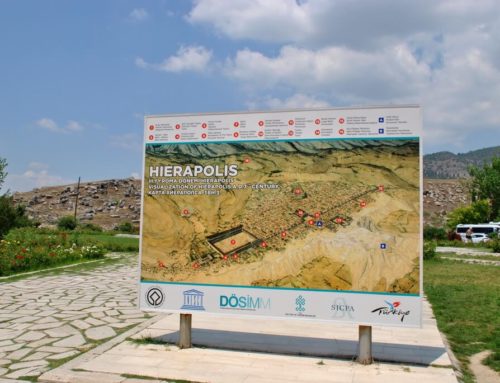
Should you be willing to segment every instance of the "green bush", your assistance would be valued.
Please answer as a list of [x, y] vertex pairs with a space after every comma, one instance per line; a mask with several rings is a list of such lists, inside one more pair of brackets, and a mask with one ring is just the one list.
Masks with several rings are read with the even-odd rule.
[[124, 221], [126, 222], [121, 222], [120, 224], [116, 226], [115, 230], [124, 233], [138, 233], [138, 228], [133, 225], [130, 221]]
[[33, 223], [26, 215], [25, 207], [20, 205], [16, 206], [15, 205], [11, 196], [6, 195], [2, 195], [0, 198], [0, 239], [7, 234], [10, 230], [14, 228], [21, 227], [33, 226]]
[[447, 233], [445, 229], [443, 228], [436, 227], [428, 225], [424, 227], [423, 235], [425, 240], [446, 240], [447, 238]]
[[57, 227], [61, 230], [67, 230], [71, 231], [75, 229], [77, 226], [77, 221], [75, 217], [71, 216], [67, 215], [69, 216], [64, 216], [59, 219], [57, 223]]
[[95, 224], [89, 223], [84, 223], [86, 224], [82, 224], [78, 225], [77, 229], [79, 232], [90, 233], [102, 233], [103, 231], [102, 227], [99, 226]]
[[498, 253], [500, 253], [500, 239], [498, 238], [494, 238], [496, 239], [493, 239], [488, 242], [487, 243], [487, 247], [491, 248], [493, 252]]
[[432, 241], [426, 241], [424, 242], [423, 251], [423, 259], [426, 260], [430, 260], [435, 258], [436, 254], [436, 242]]
[[103, 247], [90, 241], [80, 241], [76, 235], [70, 235], [64, 232], [49, 234], [40, 234], [37, 229], [31, 228], [18, 228], [10, 231], [0, 243], [0, 275], [9, 275], [21, 272], [46, 268], [62, 264], [72, 263], [87, 259], [94, 259], [104, 256], [105, 250]]

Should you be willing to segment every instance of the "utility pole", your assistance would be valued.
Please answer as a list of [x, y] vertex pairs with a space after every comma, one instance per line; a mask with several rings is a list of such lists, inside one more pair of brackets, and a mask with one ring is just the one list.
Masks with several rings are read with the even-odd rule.
[[75, 221], [77, 216], [78, 200], [79, 196], [80, 180], [80, 176], [78, 179], [77, 189], [76, 192], [75, 201], [74, 216]]

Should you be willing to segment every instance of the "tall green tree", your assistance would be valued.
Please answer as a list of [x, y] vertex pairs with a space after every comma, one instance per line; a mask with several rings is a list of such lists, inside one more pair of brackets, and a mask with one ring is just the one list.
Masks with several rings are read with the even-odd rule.
[[[0, 195], [0, 239], [11, 229], [16, 227], [31, 226], [33, 225], [32, 221], [27, 217], [25, 207], [20, 205], [15, 205], [12, 197], [7, 193]], [[5, 171], [7, 164], [6, 159], [0, 158], [0, 191], [8, 172]]]
[[491, 211], [488, 219], [491, 221], [495, 221], [500, 220], [500, 157], [494, 157], [491, 162], [491, 164], [485, 164], [482, 168], [473, 166], [469, 167], [469, 172], [472, 178], [470, 184], [470, 189], [472, 201], [487, 200], [489, 201], [491, 207]]
[[1, 189], [3, 184], [6, 176], [7, 176], [7, 173], [5, 171], [5, 169], [7, 165], [6, 159], [2, 158], [0, 158], [0, 191]]

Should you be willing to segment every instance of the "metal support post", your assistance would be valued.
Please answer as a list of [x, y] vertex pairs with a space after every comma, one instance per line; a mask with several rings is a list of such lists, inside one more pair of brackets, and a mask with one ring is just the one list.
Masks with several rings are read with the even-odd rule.
[[180, 324], [179, 341], [178, 345], [180, 349], [192, 348], [192, 314], [180, 314]]
[[366, 365], [373, 363], [372, 352], [372, 326], [367, 326], [359, 325], [359, 353], [357, 361], [361, 364]]

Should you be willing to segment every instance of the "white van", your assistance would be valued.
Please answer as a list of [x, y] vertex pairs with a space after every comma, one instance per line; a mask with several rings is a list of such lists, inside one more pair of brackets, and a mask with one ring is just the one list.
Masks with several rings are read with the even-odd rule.
[[456, 233], [459, 234], [463, 242], [466, 242], [466, 232], [470, 227], [475, 235], [479, 233], [484, 234], [487, 236], [491, 236], [491, 234], [496, 233], [500, 238], [500, 223], [490, 223], [486, 224], [460, 224], [456, 226]]

